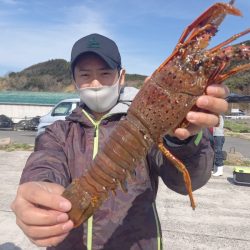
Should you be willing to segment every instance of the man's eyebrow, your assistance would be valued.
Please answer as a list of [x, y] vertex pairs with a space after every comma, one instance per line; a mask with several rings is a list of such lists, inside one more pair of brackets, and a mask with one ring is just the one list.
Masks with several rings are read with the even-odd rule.
[[84, 72], [88, 71], [86, 72], [92, 71], [90, 69], [86, 69], [80, 68], [79, 71], [86, 71]]
[[79, 67], [79, 71], [89, 71], [91, 70], [80, 68]]
[[104, 67], [97, 70], [109, 70], [111, 71], [114, 70], [108, 67]]
[[[107, 70], [111, 71], [114, 70], [108, 67], [104, 67], [96, 69], [99, 71], [106, 70]], [[88, 72], [93, 70], [91, 69], [83, 68], [79, 68], [79, 71], [85, 71]]]

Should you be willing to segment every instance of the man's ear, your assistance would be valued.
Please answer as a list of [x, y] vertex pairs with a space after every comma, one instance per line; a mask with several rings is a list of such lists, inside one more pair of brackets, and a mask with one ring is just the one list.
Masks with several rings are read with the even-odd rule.
[[73, 79], [72, 84], [75, 91], [78, 90], [77, 86], [75, 81]]
[[121, 69], [120, 74], [120, 86], [123, 86], [125, 83], [125, 76], [126, 70], [125, 69]]

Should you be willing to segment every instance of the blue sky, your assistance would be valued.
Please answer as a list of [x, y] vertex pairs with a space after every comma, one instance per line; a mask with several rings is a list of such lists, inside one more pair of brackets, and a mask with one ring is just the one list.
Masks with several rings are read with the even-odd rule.
[[[99, 33], [108, 36], [116, 41], [121, 52], [122, 62], [128, 73], [135, 73], [149, 75], [170, 55], [184, 28], [188, 25], [205, 10], [217, 1], [213, 0], [124, 0], [70, 0], [0, 0], [0, 76], [13, 71], [17, 72], [37, 63], [59, 58], [69, 61], [71, 49], [74, 42], [83, 36], [93, 33]], [[234, 34], [244, 30], [250, 26], [250, 0], [236, 0], [235, 6], [242, 11], [244, 17], [227, 16], [213, 40], [211, 46], [216, 44], [228, 38]], [[250, 40], [249, 34], [237, 41]]]

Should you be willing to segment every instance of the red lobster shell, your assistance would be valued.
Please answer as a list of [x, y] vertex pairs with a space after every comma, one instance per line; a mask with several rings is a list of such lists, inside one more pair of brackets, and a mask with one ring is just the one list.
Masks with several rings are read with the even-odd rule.
[[108, 197], [109, 191], [115, 191], [119, 185], [126, 191], [125, 181], [128, 175], [133, 172], [138, 161], [145, 157], [152, 145], [156, 143], [163, 153], [183, 174], [185, 183], [189, 194], [192, 207], [195, 207], [189, 175], [184, 165], [165, 148], [162, 142], [162, 137], [172, 132], [175, 128], [187, 126], [186, 115], [191, 110], [197, 109], [195, 105], [197, 98], [205, 92], [208, 85], [212, 83], [220, 83], [231, 75], [250, 68], [250, 64], [243, 65], [222, 74], [222, 72], [232, 59], [249, 59], [250, 51], [237, 46], [228, 51], [225, 46], [232, 41], [250, 31], [249, 29], [234, 36], [210, 50], [205, 50], [211, 37], [215, 35], [217, 28], [224, 18], [226, 14], [241, 15], [240, 11], [235, 8], [230, 4], [216, 3], [195, 20], [183, 33], [172, 55], [155, 71], [136, 96], [129, 109], [125, 120], [121, 120], [111, 134], [91, 164], [90, 169], [85, 175], [73, 180], [62, 195], [71, 201], [72, 205], [69, 216], [74, 223], [75, 227], [88, 219], [101, 205], [104, 200]]

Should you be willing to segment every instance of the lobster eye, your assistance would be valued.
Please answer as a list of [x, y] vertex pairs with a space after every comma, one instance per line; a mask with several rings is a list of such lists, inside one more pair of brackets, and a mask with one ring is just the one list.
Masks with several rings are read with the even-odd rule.
[[202, 65], [203, 65], [202, 61], [198, 61], [200, 62], [195, 63], [194, 67], [194, 71], [195, 71], [199, 70]]

